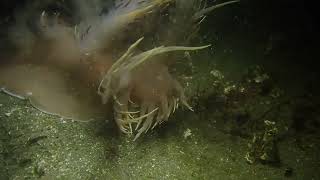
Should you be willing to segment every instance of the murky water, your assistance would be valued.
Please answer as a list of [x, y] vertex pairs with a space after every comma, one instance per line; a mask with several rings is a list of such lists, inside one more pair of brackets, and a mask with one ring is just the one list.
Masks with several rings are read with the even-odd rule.
[[[303, 2], [251, 1], [232, 2], [209, 13], [205, 9], [224, 2], [194, 0], [114, 1], [63, 1], [19, 3], [6, 1], [2, 3], [6, 10], [1, 18], [0, 85], [2, 89], [0, 96], [0, 179], [226, 179], [319, 179], [319, 95], [317, 59], [318, 30], [312, 6]], [[102, 104], [106, 97], [108, 104]], [[211, 47], [201, 47], [210, 43]]]

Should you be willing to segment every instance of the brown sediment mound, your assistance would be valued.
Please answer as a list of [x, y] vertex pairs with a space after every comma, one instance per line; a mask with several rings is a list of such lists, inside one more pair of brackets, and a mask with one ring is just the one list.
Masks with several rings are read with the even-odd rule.
[[[91, 1], [76, 1], [79, 13], [80, 22], [71, 24], [64, 20], [65, 17], [55, 12], [48, 13], [44, 11], [38, 14], [39, 19], [34, 20], [36, 33], [28, 27], [28, 19], [20, 18], [22, 23], [13, 29], [11, 34], [18, 49], [16, 56], [1, 63], [0, 72], [0, 87], [9, 94], [29, 99], [33, 106], [45, 112], [72, 119], [91, 119], [97, 117], [103, 117], [106, 111], [104, 104], [111, 99], [114, 111], [114, 117], [121, 131], [130, 134], [135, 134], [136, 139], [144, 132], [167, 120], [180, 103], [191, 109], [186, 100], [182, 87], [168, 72], [167, 65], [161, 62], [162, 54], [175, 51], [193, 51], [208, 47], [159, 46], [154, 48], [147, 48], [159, 44], [175, 44], [179, 39], [183, 42], [188, 41], [199, 29], [199, 25], [207, 13], [220, 6], [205, 8], [201, 6], [202, 2], [194, 0], [187, 3], [188, 8], [182, 7], [176, 15], [176, 19], [189, 15], [189, 22], [179, 22], [178, 25], [185, 24], [189, 29], [186, 34], [176, 30], [177, 22], [169, 23], [158, 32], [152, 32], [160, 24], [143, 21], [152, 13], [161, 13], [162, 9], [183, 4], [181, 0], [164, 0], [144, 1], [132, 0], [114, 7], [106, 14], [101, 14], [100, 4], [91, 4]], [[137, 48], [143, 37], [130, 46], [133, 41], [149, 33], [156, 37], [151, 37], [143, 47]], [[132, 27], [138, 27], [141, 23], [141, 27], [129, 33]], [[188, 13], [184, 13], [184, 9], [189, 9]], [[174, 17], [167, 16], [167, 20]], [[159, 15], [154, 17], [165, 18]], [[154, 40], [159, 41], [154, 44]]]

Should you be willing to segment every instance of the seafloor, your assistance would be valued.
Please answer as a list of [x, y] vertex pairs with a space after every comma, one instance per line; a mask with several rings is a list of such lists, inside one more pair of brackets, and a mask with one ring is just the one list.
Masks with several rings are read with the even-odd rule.
[[[261, 68], [253, 67], [253, 74], [248, 71], [245, 83], [236, 83], [228, 82], [217, 69], [196, 71], [192, 81], [198, 83], [196, 87], [198, 94], [193, 94], [192, 102], [195, 112], [180, 109], [171, 117], [170, 121], [141, 137], [135, 142], [129, 137], [119, 133], [117, 128], [113, 121], [73, 122], [44, 114], [32, 107], [29, 103], [1, 93], [0, 98], [0, 139], [0, 179], [108, 179], [286, 179], [319, 179], [319, 142], [317, 138], [319, 134], [312, 125], [317, 120], [311, 119], [304, 124], [305, 128], [301, 129], [294, 126], [296, 122], [291, 119], [304, 117], [305, 109], [314, 107], [312, 103], [304, 103], [309, 100], [304, 98], [293, 102], [278, 88], [270, 88], [267, 74], [260, 74]], [[302, 114], [295, 112], [297, 107], [303, 110]], [[190, 86], [189, 91], [195, 92]], [[309, 114], [308, 118], [315, 118]]]

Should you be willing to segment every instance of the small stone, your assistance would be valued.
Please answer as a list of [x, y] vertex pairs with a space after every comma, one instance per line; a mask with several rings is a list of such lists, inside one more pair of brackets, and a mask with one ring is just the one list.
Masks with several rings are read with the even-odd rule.
[[192, 133], [190, 129], [188, 129], [190, 128], [186, 129], [183, 135], [183, 136], [185, 139], [192, 135]]

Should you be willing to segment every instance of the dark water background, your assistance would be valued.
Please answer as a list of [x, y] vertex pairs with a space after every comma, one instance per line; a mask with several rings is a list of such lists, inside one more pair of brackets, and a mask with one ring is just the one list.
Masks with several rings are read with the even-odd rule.
[[[315, 92], [319, 89], [317, 83], [319, 54], [318, 56], [319, 44], [319, 25], [316, 18], [317, 10], [315, 3], [309, 1], [287, 0], [242, 0], [240, 3], [219, 9], [209, 16], [202, 26], [202, 37], [204, 42], [213, 44], [213, 49], [211, 53], [213, 60], [230, 79], [237, 79], [243, 72], [246, 67], [257, 64], [265, 67], [267, 72], [279, 82], [279, 85], [292, 92], [303, 91], [307, 89]], [[19, 0], [13, 1], [5, 0], [0, 2], [0, 8], [1, 22], [2, 29], [5, 20], [17, 9], [24, 6], [27, 1], [23, 0]], [[215, 4], [222, 1], [213, 1], [210, 3]]]
[[319, 25], [316, 18], [316, 7], [311, 1], [301, 1], [283, 0], [279, 1], [273, 0], [243, 0], [239, 4], [218, 10], [215, 14], [206, 21], [203, 30], [206, 38], [213, 42], [215, 48], [212, 52], [214, 59], [227, 75], [228, 78], [237, 79], [246, 67], [253, 65], [262, 65], [269, 74], [277, 81], [279, 86], [294, 94], [312, 90], [315, 94], [319, 89], [318, 84], [319, 69], [318, 65], [319, 57]]

